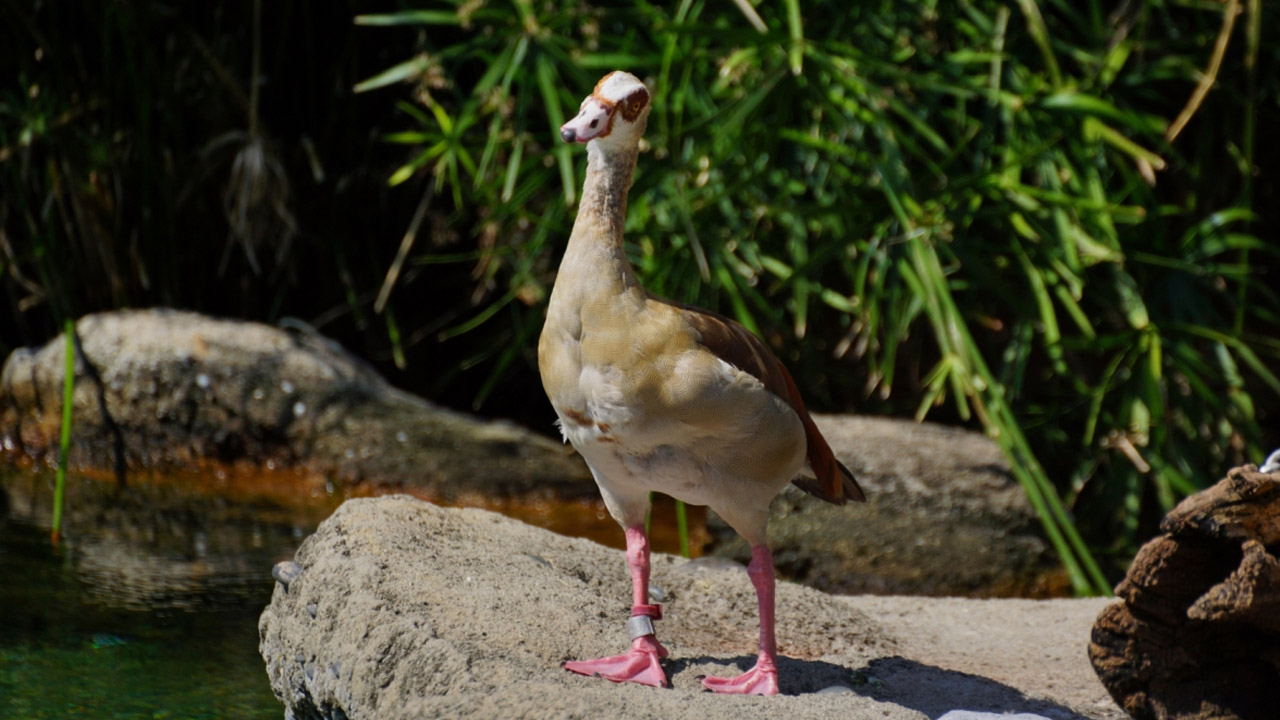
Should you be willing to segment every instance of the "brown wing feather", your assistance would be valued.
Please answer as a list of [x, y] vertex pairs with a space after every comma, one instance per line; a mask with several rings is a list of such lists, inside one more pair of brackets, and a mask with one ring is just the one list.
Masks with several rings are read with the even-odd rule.
[[672, 303], [680, 311], [683, 318], [699, 336], [699, 343], [709, 351], [735, 367], [759, 379], [765, 388], [786, 402], [797, 413], [804, 427], [807, 444], [807, 460], [817, 479], [798, 478], [792, 481], [799, 488], [823, 500], [840, 505], [850, 501], [865, 502], [865, 496], [851, 472], [838, 461], [808, 412], [793, 379], [785, 367], [761, 340], [740, 324], [720, 315]]

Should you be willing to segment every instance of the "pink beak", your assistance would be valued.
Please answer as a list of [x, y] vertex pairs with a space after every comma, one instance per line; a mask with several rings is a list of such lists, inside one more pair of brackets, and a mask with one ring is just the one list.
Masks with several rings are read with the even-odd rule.
[[589, 97], [583, 103], [578, 115], [561, 126], [560, 135], [565, 142], [585, 143], [607, 132], [610, 127], [610, 109], [593, 97]]

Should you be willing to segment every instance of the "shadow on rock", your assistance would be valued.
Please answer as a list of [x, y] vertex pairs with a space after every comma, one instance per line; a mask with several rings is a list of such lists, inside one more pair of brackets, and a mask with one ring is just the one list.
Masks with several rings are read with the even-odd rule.
[[[937, 667], [898, 656], [876, 659], [857, 669], [831, 662], [780, 656], [778, 660], [781, 693], [785, 695], [838, 694], [858, 695], [923, 713], [930, 718], [938, 718], [950, 711], [960, 709], [1002, 714], [1015, 713], [1031, 713], [1058, 720], [1088, 720], [1064, 705], [1028, 697], [1019, 690], [986, 677]], [[757, 656], [743, 655], [735, 658], [704, 656], [676, 659], [663, 664], [671, 678], [695, 668], [701, 674], [728, 676], [744, 672], [754, 665]]]
[[1037, 714], [1055, 720], [1088, 720], [1084, 716], [1063, 705], [1029, 697], [1017, 689], [985, 677], [942, 668], [896, 656], [872, 660], [865, 667], [853, 671], [854, 680], [861, 679], [865, 684], [856, 691], [883, 702], [890, 702], [923, 713], [933, 720], [952, 710], [963, 709], [999, 714], [1022, 713]]
[[[855, 693], [867, 696], [866, 689], [854, 687], [866, 684], [867, 678], [852, 672], [844, 665], [818, 660], [808, 660], [778, 655], [779, 683], [781, 694], [797, 696], [819, 693]], [[703, 655], [669, 660], [664, 662], [664, 668], [671, 678], [695, 669], [699, 675], [718, 676], [731, 676], [746, 672], [757, 662], [756, 655], [744, 655], [734, 658], [726, 658]]]

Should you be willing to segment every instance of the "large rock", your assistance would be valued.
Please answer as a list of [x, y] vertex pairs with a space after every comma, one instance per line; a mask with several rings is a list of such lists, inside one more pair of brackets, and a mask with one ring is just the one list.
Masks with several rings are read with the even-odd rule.
[[[1049, 596], [1067, 594], [1070, 582], [1043, 537], [1039, 520], [998, 445], [983, 435], [963, 429], [884, 418], [820, 415], [814, 418], [839, 458], [852, 470], [870, 500], [864, 505], [832, 506], [790, 486], [771, 507], [770, 540], [781, 574], [828, 592], [982, 596]], [[751, 550], [729, 527], [712, 517], [713, 553], [746, 562]]]
[[1280, 716], [1280, 513], [1280, 472], [1265, 474], [1249, 465], [1231, 470], [1221, 482], [1182, 501], [1162, 522], [1163, 534], [1142, 547], [1115, 593], [1121, 600], [1105, 608], [1096, 621], [1089, 650], [1090, 659], [1113, 697], [1137, 720], [1269, 720]]
[[567, 673], [558, 666], [566, 659], [617, 653], [627, 646], [624, 624], [631, 595], [623, 554], [584, 540], [560, 536], [483, 511], [443, 509], [403, 496], [348, 501], [299, 548], [295, 566], [280, 567], [274, 596], [260, 619], [261, 649], [272, 685], [291, 718], [575, 717], [838, 718], [889, 720], [935, 718], [952, 709], [1032, 713], [1057, 720], [1122, 717], [1090, 669], [1083, 654], [1090, 620], [1102, 605], [1096, 600], [1023, 601], [831, 596], [783, 581], [777, 589], [782, 696], [772, 698], [723, 697], [702, 692], [697, 675], [737, 673], [753, 660], [756, 631], [755, 598], [744, 570], [713, 559], [686, 561], [662, 554], [653, 557], [653, 582], [664, 594], [660, 638], [672, 653], [666, 665], [673, 690], [617, 684]]
[[[476, 492], [505, 496], [536, 493], [585, 498], [595, 491], [583, 464], [557, 443], [508, 423], [483, 422], [398, 390], [337, 344], [314, 334], [169, 310], [112, 312], [86, 316], [75, 325], [82, 351], [76, 364], [72, 463], [81, 467], [115, 469], [187, 466], [211, 460], [270, 466], [300, 466], [341, 486], [362, 484], [412, 488], [425, 496], [451, 502]], [[56, 453], [62, 401], [65, 345], [61, 336], [39, 350], [21, 349], [11, 354], [0, 373], [0, 435], [7, 450], [37, 456]]]

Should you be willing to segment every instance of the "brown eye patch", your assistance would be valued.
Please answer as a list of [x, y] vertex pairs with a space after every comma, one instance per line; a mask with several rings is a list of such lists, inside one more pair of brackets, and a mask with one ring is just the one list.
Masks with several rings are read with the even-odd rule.
[[629, 94], [621, 103], [621, 112], [624, 119], [629, 122], [633, 121], [638, 117], [640, 113], [649, 103], [649, 93], [645, 88], [641, 87]]

